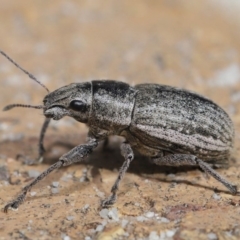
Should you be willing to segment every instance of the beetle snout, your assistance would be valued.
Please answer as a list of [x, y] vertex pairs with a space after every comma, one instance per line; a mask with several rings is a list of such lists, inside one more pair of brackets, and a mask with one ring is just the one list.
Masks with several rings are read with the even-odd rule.
[[44, 111], [44, 115], [48, 118], [53, 118], [54, 116], [53, 110], [52, 112], [51, 109], [49, 109]]
[[44, 115], [48, 118], [51, 118], [55, 120], [58, 120], [67, 115], [68, 115], [68, 111], [64, 108], [59, 106], [55, 106], [50, 108], [49, 108], [44, 111]]

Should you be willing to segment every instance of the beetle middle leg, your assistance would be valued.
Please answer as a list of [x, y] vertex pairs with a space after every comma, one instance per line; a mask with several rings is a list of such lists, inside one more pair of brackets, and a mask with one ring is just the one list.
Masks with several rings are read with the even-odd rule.
[[116, 194], [120, 183], [123, 178], [124, 175], [129, 167], [129, 166], [131, 162], [134, 158], [134, 154], [132, 149], [129, 143], [123, 143], [121, 146], [121, 153], [125, 159], [125, 160], [122, 166], [119, 171], [119, 175], [118, 175], [117, 179], [112, 187], [111, 192], [112, 194], [106, 199], [102, 202], [102, 207], [107, 207], [115, 203], [115, 202], [117, 198]]
[[97, 147], [98, 143], [96, 139], [90, 139], [88, 143], [83, 145], [80, 145], [75, 147], [67, 153], [60, 157], [59, 161], [50, 166], [50, 167], [43, 172], [36, 178], [30, 183], [23, 188], [21, 192], [14, 200], [7, 204], [4, 208], [4, 212], [7, 212], [9, 208], [16, 209], [17, 209], [19, 205], [23, 202], [25, 198], [27, 193], [31, 188], [48, 175], [54, 170], [59, 168], [63, 166], [67, 166], [72, 164], [73, 163], [80, 162], [84, 159], [83, 158], [90, 154], [95, 147]]
[[156, 164], [159, 165], [177, 166], [188, 165], [198, 165], [205, 173], [210, 175], [229, 189], [229, 190], [232, 194], [236, 194], [237, 192], [237, 187], [231, 183], [223, 177], [211, 167], [210, 166], [210, 165], [193, 155], [187, 154], [171, 154], [158, 158], [152, 158], [151, 161]]

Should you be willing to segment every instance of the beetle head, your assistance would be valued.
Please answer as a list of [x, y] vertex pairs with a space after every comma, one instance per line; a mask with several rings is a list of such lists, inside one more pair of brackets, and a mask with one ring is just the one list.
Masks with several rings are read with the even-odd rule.
[[60, 88], [50, 93], [45, 97], [43, 101], [44, 105], [44, 115], [49, 118], [53, 118], [54, 120], [58, 120], [65, 116], [69, 116], [75, 119], [80, 122], [87, 123], [88, 121], [91, 105], [92, 100], [91, 91], [91, 83], [87, 82], [85, 83], [73, 83], [69, 85]]
[[3, 110], [6, 111], [16, 107], [23, 107], [39, 109], [44, 109], [44, 115], [48, 118], [53, 118], [54, 120], [58, 120], [65, 116], [69, 116], [74, 118], [78, 121], [86, 123], [88, 122], [89, 115], [91, 107], [92, 96], [91, 89], [91, 83], [85, 82], [87, 83], [75, 83], [65, 86], [54, 91], [50, 93], [47, 87], [38, 80], [30, 73], [24, 69], [19, 65], [5, 53], [0, 50], [0, 54], [7, 58], [11, 62], [18, 68], [22, 71], [29, 76], [29, 78], [33, 80], [42, 86], [48, 93], [43, 101], [44, 105], [37, 105], [37, 106], [25, 104], [12, 104], [5, 106]]

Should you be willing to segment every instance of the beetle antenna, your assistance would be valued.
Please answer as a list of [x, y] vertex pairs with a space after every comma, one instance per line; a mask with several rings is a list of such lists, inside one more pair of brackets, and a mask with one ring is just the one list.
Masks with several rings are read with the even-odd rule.
[[0, 53], [5, 57], [18, 68], [24, 72], [24, 73], [28, 75], [30, 79], [34, 80], [36, 82], [44, 88], [45, 88], [45, 89], [48, 93], [50, 92], [48, 88], [38, 80], [37, 80], [35, 76], [30, 73], [17, 64], [14, 60], [10, 58], [7, 54], [0, 50]]
[[3, 111], [7, 111], [13, 108], [18, 107], [31, 108], [40, 109], [44, 109], [44, 106], [42, 105], [32, 105], [18, 104], [12, 104], [5, 106], [3, 109]]

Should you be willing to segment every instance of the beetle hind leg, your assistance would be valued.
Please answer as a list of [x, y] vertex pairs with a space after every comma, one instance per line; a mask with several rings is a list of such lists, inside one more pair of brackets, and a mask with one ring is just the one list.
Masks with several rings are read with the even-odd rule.
[[211, 175], [213, 177], [218, 181], [228, 188], [231, 193], [234, 194], [238, 193], [237, 191], [237, 187], [223, 177], [208, 164], [200, 159], [193, 155], [187, 154], [170, 154], [172, 155], [167, 155], [163, 157], [157, 158], [152, 158], [151, 161], [156, 164], [159, 165], [175, 166], [190, 165], [195, 165], [200, 167], [207, 175]]
[[134, 158], [133, 150], [132, 149], [129, 143], [123, 143], [121, 146], [121, 154], [124, 156], [125, 160], [122, 166], [119, 171], [119, 174], [113, 186], [112, 187], [111, 192], [112, 194], [106, 199], [102, 201], [102, 207], [108, 207], [112, 205], [116, 202], [117, 196], [116, 194], [119, 187], [119, 185], [131, 162]]

